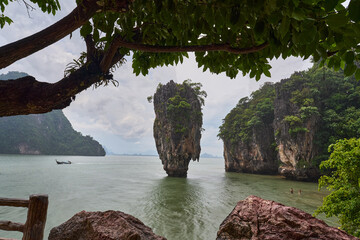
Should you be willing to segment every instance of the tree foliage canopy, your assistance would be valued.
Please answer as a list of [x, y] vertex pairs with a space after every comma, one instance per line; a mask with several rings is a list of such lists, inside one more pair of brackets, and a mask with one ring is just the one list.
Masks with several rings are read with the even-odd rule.
[[339, 217], [342, 229], [355, 236], [360, 237], [360, 168], [360, 139], [353, 138], [336, 141], [338, 142], [330, 146], [329, 150], [331, 154], [329, 159], [321, 163], [320, 167], [332, 170], [330, 174], [321, 177], [319, 183], [319, 188], [326, 187], [332, 192], [324, 199], [323, 205], [319, 207], [316, 213], [325, 213], [327, 217], [331, 216], [335, 216]]
[[[110, 71], [127, 55], [132, 55], [132, 64], [135, 74], [147, 74], [150, 68], [182, 62], [189, 52], [194, 52], [199, 66], [214, 73], [224, 73], [232, 79], [240, 72], [260, 80], [262, 74], [270, 76], [269, 60], [280, 57], [299, 56], [305, 58], [312, 56], [315, 61], [319, 60], [336, 69], [343, 68], [346, 75], [355, 74], [360, 80], [360, 72], [355, 63], [360, 60], [360, 14], [359, 10], [360, 0], [351, 0], [348, 7], [342, 6], [343, 0], [255, 0], [234, 1], [228, 0], [136, 0], [132, 1], [124, 0], [115, 1], [109, 0], [77, 0], [78, 6], [66, 17], [43, 31], [16, 42], [0, 47], [0, 68], [6, 67], [14, 62], [54, 43], [78, 28], [87, 45], [87, 52], [82, 55], [82, 64], [69, 75], [75, 74], [78, 81], [67, 86], [73, 90], [80, 85], [88, 86], [111, 79]], [[37, 5], [45, 12], [54, 13], [60, 8], [58, 0], [30, 0]], [[1, 27], [12, 22], [10, 18], [2, 14], [0, 18]], [[68, 99], [83, 89], [74, 90], [64, 93]], [[1, 11], [4, 12], [11, 0], [1, 2]], [[85, 84], [81, 79], [90, 75], [95, 78]]]
[[265, 125], [272, 124], [274, 117], [274, 108], [275, 90], [275, 86], [270, 83], [265, 83], [260, 89], [253, 92], [250, 97], [245, 97], [240, 99], [238, 103], [223, 120], [223, 123], [220, 127], [218, 137], [224, 141], [228, 141], [235, 146], [239, 141], [245, 142], [249, 142], [253, 134], [253, 130], [260, 125]]

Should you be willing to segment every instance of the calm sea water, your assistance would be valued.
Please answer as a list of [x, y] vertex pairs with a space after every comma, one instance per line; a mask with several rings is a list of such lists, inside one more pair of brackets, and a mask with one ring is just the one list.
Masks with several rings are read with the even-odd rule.
[[[28, 198], [30, 194], [44, 193], [49, 195], [49, 206], [45, 234], [46, 240], [51, 228], [64, 222], [80, 211], [104, 211], [109, 209], [122, 211], [138, 218], [151, 228], [157, 234], [164, 236], [169, 240], [203, 240], [214, 239], [220, 224], [232, 210], [238, 201], [242, 200], [250, 195], [256, 195], [263, 198], [277, 201], [290, 206], [294, 206], [312, 214], [317, 206], [321, 205], [322, 199], [327, 193], [316, 189], [318, 184], [289, 181], [277, 176], [271, 176], [231, 173], [224, 173], [224, 159], [200, 159], [200, 162], [191, 162], [189, 167], [188, 178], [169, 178], [163, 170], [160, 160], [156, 157], [110, 156], [105, 157], [43, 156], [0, 155], [0, 197], [15, 198]], [[0, 207], [0, 220], [9, 220], [17, 222], [25, 222], [27, 209], [10, 207]], [[14, 232], [0, 231], [0, 237], [13, 237], [21, 239], [22, 234]], [[62, 161], [70, 160], [74, 163], [70, 165], [56, 165], [55, 159]], [[327, 219], [328, 224], [337, 225], [336, 219]], [[302, 189], [302, 195], [297, 195], [298, 189]], [[294, 188], [294, 194], [290, 193], [289, 188]]]

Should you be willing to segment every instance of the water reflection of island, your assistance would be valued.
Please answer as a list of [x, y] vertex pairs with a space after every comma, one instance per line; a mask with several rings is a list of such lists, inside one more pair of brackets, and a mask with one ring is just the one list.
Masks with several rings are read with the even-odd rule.
[[191, 237], [190, 239], [204, 239], [204, 232], [206, 215], [204, 216], [208, 210], [207, 203], [204, 199], [204, 189], [195, 181], [184, 178], [175, 178], [167, 177], [158, 181], [154, 188], [145, 195], [146, 203], [143, 210], [145, 216], [142, 220], [153, 229], [154, 232], [170, 239], [184, 239], [184, 236]]

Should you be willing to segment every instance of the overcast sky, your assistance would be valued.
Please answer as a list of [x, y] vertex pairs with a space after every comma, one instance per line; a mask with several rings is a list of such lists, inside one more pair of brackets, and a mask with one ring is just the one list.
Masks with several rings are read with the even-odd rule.
[[[185, 60], [183, 64], [172, 67], [164, 67], [149, 71], [147, 76], [134, 76], [130, 59], [114, 73], [114, 78], [119, 81], [119, 87], [109, 86], [95, 89], [91, 88], [76, 96], [76, 101], [63, 111], [72, 124], [75, 130], [79, 131], [84, 135], [90, 135], [102, 144], [108, 150], [114, 153], [127, 153], [156, 154], [156, 151], [152, 127], [155, 116], [152, 104], [148, 103], [147, 97], [154, 94], [158, 83], [167, 83], [170, 79], [180, 83], [189, 78], [194, 82], [201, 82], [208, 96], [205, 100], [203, 111], [204, 130], [201, 141], [202, 153], [208, 153], [213, 155], [222, 156], [223, 144], [217, 137], [218, 129], [227, 113], [234, 107], [240, 98], [247, 96], [265, 82], [276, 82], [288, 77], [295, 71], [305, 70], [312, 66], [310, 62], [295, 58], [272, 61], [271, 78], [264, 77], [258, 82], [240, 74], [236, 79], [230, 79], [223, 74], [218, 75], [198, 69], [194, 57], [190, 53], [190, 58]], [[10, 71], [18, 71], [25, 72], [35, 77], [38, 81], [55, 82], [63, 78], [63, 72], [67, 64], [78, 57], [80, 52], [84, 51], [85, 45], [77, 32], [49, 47], [13, 64], [6, 68], [0, 70], [0, 74]], [[41, 30], [67, 14], [75, 7], [75, 0], [62, 0], [61, 4], [62, 10], [55, 16], [44, 14], [39, 9], [32, 11], [28, 14], [21, 1], [11, 3], [4, 13], [15, 21], [14, 23], [0, 30], [0, 46], [7, 44]]]

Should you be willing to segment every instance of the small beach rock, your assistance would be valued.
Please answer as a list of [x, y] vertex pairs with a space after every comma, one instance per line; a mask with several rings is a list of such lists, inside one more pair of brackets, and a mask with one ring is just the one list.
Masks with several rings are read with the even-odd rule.
[[289, 207], [273, 201], [265, 200], [255, 196], [249, 196], [244, 200], [239, 202], [225, 220], [221, 224], [217, 236], [217, 240], [243, 240], [247, 239], [256, 240], [279, 240], [283, 239], [290, 240], [298, 240], [302, 239], [313, 240], [353, 240], [358, 239], [341, 230], [329, 226], [323, 221], [313, 217], [309, 214], [293, 207]]
[[84, 240], [94, 240], [96, 239], [107, 240], [166, 240], [166, 238], [154, 234], [150, 228], [146, 226], [138, 219], [132, 216], [119, 211], [91, 212], [82, 211], [76, 214], [66, 222], [52, 229], [49, 235], [49, 240], [75, 240], [79, 239]]

